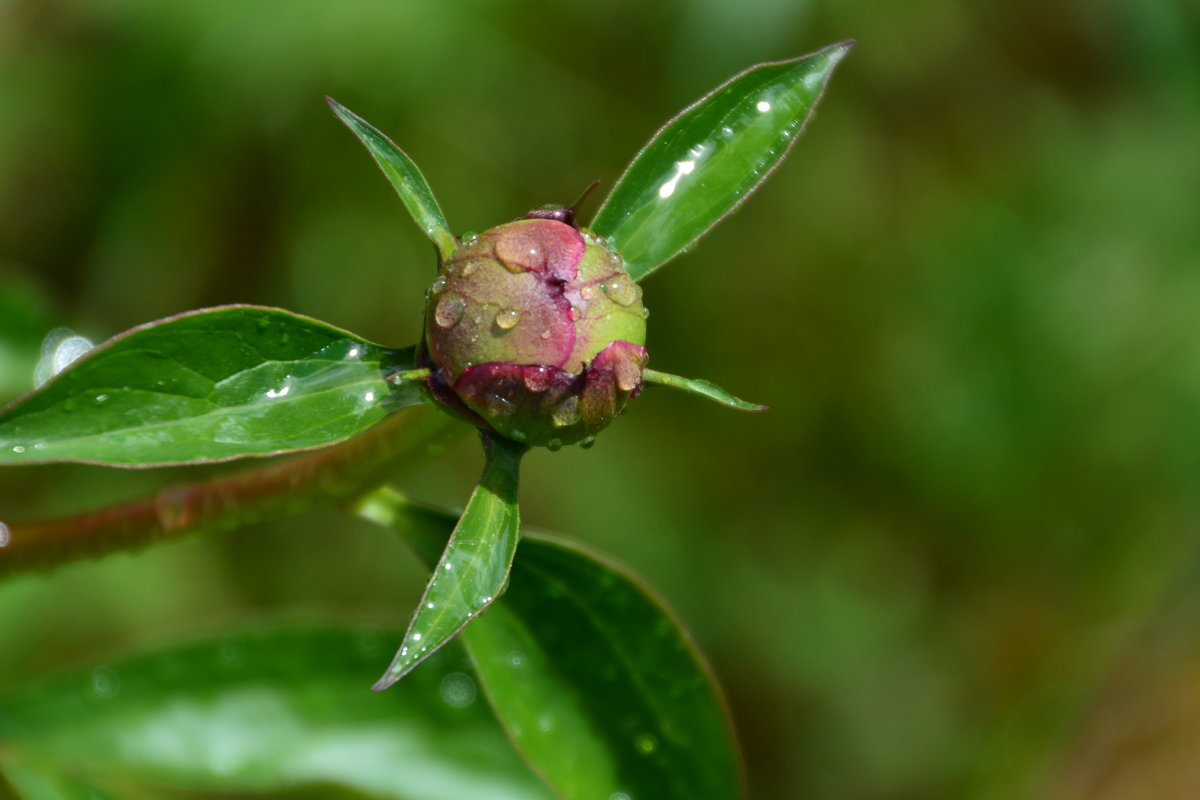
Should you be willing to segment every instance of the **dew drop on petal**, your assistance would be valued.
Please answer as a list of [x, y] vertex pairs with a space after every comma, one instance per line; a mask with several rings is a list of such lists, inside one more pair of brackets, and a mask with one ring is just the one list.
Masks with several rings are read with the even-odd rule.
[[521, 311], [513, 309], [502, 310], [497, 313], [494, 321], [496, 326], [501, 330], [506, 331], [510, 330], [517, 325], [522, 315]]
[[510, 399], [498, 393], [493, 392], [485, 395], [484, 402], [489, 412], [494, 415], [508, 415], [514, 413], [516, 409], [516, 404]]
[[434, 281], [431, 287], [431, 294], [439, 294], [444, 291], [447, 282], [445, 277], [439, 275]]
[[637, 300], [639, 295], [637, 287], [629, 277], [623, 275], [619, 275], [601, 285], [603, 290], [614, 302], [622, 306], [630, 306]]
[[434, 319], [436, 324], [440, 327], [446, 329], [454, 327], [462, 318], [466, 305], [466, 300], [459, 295], [451, 294], [446, 294], [439, 301], [435, 310]]
[[552, 368], [542, 365], [526, 366], [522, 372], [524, 385], [531, 392], [539, 393], [547, 390], [550, 386], [552, 375]]
[[596, 438], [593, 434], [580, 440], [579, 444], [580, 448], [585, 449], [589, 449], [595, 444]]
[[547, 449], [552, 452], [556, 452], [562, 448], [563, 444], [562, 440], [556, 438], [548, 441], [546, 445]]
[[566, 427], [578, 423], [581, 418], [581, 413], [579, 407], [579, 398], [576, 396], [570, 396], [552, 411], [552, 421], [555, 426], [562, 427]]

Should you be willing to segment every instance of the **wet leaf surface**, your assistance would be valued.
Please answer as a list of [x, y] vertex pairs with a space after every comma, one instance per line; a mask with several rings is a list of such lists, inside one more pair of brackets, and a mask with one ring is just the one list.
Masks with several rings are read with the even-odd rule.
[[74, 461], [121, 466], [155, 466], [170, 463], [195, 463], [274, 454], [321, 446], [343, 440], [373, 425], [394, 409], [426, 401], [418, 385], [408, 384], [394, 390], [385, 379], [395, 371], [412, 367], [411, 350], [388, 350], [324, 323], [282, 310], [251, 306], [229, 306], [190, 312], [135, 328], [88, 352], [39, 389], [0, 412], [0, 464]]
[[730, 79], [668, 122], [637, 155], [597, 213], [591, 227], [622, 255], [631, 276], [638, 281], [683, 251], [753, 193], [772, 170], [780, 163], [810, 118], [832, 72], [853, 44], [848, 41], [793, 60], [758, 65]]
[[367, 626], [359, 630], [295, 629], [231, 635], [74, 671], [0, 694], [0, 764], [25, 798], [75, 798], [77, 785], [142, 787], [128, 796], [158, 796], [146, 786], [220, 793], [255, 792], [271, 796], [329, 784], [371, 797], [417, 800], [549, 800], [552, 796], [513, 751], [478, 692], [468, 662], [457, 648], [446, 649], [390, 693], [367, 692], [363, 681], [386, 652], [384, 631]]
[[[644, 585], [625, 570], [579, 547], [555, 538], [526, 532], [512, 569], [508, 591], [484, 614], [465, 628], [462, 635], [482, 685], [506, 730], [531, 764], [562, 796], [578, 800], [651, 797], [657, 800], [726, 800], [742, 796], [741, 766], [724, 703], [705, 662], [673, 614]], [[385, 490], [368, 501], [368, 517], [394, 526], [429, 564], [437, 558], [454, 516], [412, 504], [396, 493]]]
[[326, 99], [335, 114], [360, 140], [368, 150], [403, 201], [413, 218], [437, 248], [442, 259], [447, 259], [457, 246], [457, 241], [450, 232], [449, 227], [432, 191], [416, 164], [391, 140], [367, 122], [331, 98]]

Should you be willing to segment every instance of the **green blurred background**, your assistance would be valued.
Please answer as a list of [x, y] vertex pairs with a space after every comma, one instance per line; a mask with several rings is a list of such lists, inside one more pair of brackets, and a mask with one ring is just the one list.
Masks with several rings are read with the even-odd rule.
[[[802, 142], [757, 197], [694, 250], [646, 282], [653, 367], [712, 379], [772, 411], [745, 416], [669, 391], [651, 391], [588, 452], [535, 453], [527, 462], [522, 502], [527, 523], [572, 534], [633, 566], [678, 609], [721, 676], [744, 744], [753, 798], [1150, 798], [1191, 795], [1200, 787], [1200, 132], [1200, 12], [1192, 2], [755, 0], [620, 0], [606, 4], [509, 0], [271, 0], [0, 0], [0, 396], [26, 391], [42, 335], [64, 323], [95, 339], [183, 309], [238, 301], [284, 306], [397, 346], [414, 341], [434, 255], [382, 176], [321, 100], [328, 93], [391, 134], [424, 169], [456, 231], [480, 230], [549, 201], [569, 202], [595, 177], [608, 185], [666, 117], [744, 66], [857, 38]], [[422, 573], [397, 543], [365, 525], [330, 514], [115, 557], [0, 586], [0, 679], [262, 616], [403, 624], [418, 595]], [[207, 472], [128, 473], [76, 466], [5, 471], [0, 518], [14, 520], [89, 508]], [[420, 498], [461, 506], [480, 468], [477, 444], [471, 440], [405, 484]]]

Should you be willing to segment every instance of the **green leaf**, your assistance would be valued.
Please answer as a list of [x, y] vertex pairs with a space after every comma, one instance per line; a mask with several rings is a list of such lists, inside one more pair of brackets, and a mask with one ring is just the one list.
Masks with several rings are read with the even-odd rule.
[[699, 379], [691, 379], [649, 369], [645, 369], [642, 374], [645, 381], [686, 391], [712, 400], [733, 409], [747, 411], [765, 411], [768, 407], [764, 405], [747, 402], [736, 397], [710, 381]]
[[787, 153], [809, 119], [832, 72], [854, 43], [844, 42], [796, 59], [758, 65], [728, 80], [668, 122], [637, 155], [597, 213], [591, 227], [622, 255], [631, 276], [639, 281], [691, 245], [754, 192]]
[[448, 259], [458, 245], [429, 185], [417, 166], [399, 147], [377, 129], [342, 105], [327, 97], [327, 101], [335, 114], [364, 144], [403, 201], [413, 218], [435, 245], [442, 260]]
[[[507, 593], [461, 633], [481, 682], [502, 724], [533, 767], [561, 796], [579, 800], [610, 800], [623, 797], [663, 800], [729, 800], [743, 795], [740, 761], [723, 700], [703, 659], [673, 614], [640, 582], [623, 569], [578, 546], [526, 530]], [[436, 557], [454, 516], [413, 504], [392, 490], [380, 490], [359, 508], [368, 517], [396, 528], [427, 563]]]
[[412, 366], [412, 350], [387, 350], [332, 326], [282, 310], [251, 306], [229, 306], [191, 312], [135, 328], [90, 351], [39, 389], [0, 412], [0, 464], [66, 461], [138, 467], [217, 461], [246, 456], [261, 456], [322, 446], [348, 438], [379, 421], [396, 408], [426, 401], [421, 387], [407, 382], [393, 391], [386, 377]]
[[[5, 766], [28, 781], [27, 768], [105, 787], [135, 784], [228, 793], [257, 791], [273, 796], [305, 786], [334, 785], [373, 797], [409, 800], [548, 800], [552, 797], [516, 755], [477, 692], [468, 662], [456, 648], [444, 651], [397, 690], [380, 696], [363, 690], [362, 678], [384, 653], [385, 632], [369, 627], [356, 630], [289, 629], [229, 636], [77, 671], [0, 695], [0, 748]], [[72, 797], [44, 792], [36, 796]]]
[[467, 623], [479, 615], [504, 591], [520, 535], [518, 504], [518, 473], [520, 458], [528, 448], [499, 436], [483, 434], [487, 459], [483, 474], [437, 563], [397, 654], [385, 673], [373, 687], [377, 692], [388, 688], [457, 634]]

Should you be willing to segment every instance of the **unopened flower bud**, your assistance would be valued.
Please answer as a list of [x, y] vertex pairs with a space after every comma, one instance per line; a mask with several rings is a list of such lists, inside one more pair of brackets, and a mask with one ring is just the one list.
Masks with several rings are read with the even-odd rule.
[[545, 208], [534, 211], [527, 218], [499, 226], [465, 240], [442, 267], [430, 290], [425, 325], [424, 357], [432, 369], [428, 385], [439, 402], [455, 414], [511, 439], [552, 448], [576, 442], [587, 442], [622, 410], [626, 402], [640, 390], [646, 357], [645, 343], [646, 323], [640, 288], [629, 276], [619, 255], [590, 233], [576, 228], [568, 209]]

